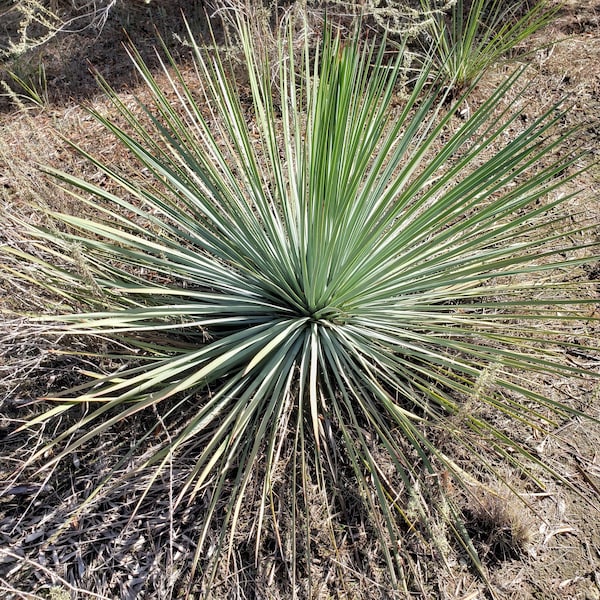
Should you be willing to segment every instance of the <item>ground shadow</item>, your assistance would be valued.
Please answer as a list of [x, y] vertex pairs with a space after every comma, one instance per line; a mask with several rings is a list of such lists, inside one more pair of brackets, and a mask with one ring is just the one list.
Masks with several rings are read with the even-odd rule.
[[[163, 0], [148, 3], [134, 2], [117, 3], [107, 14], [106, 22], [89, 26], [79, 31], [63, 31], [39, 46], [21, 54], [9, 56], [0, 62], [0, 79], [20, 95], [24, 91], [11, 76], [11, 72], [32, 87], [50, 104], [65, 105], [84, 101], [99, 93], [93, 72], [98, 71], [118, 92], [137, 84], [136, 74], [124, 46], [130, 39], [151, 68], [158, 63], [155, 48], [160, 45], [159, 36], [163, 38], [176, 58], [184, 61], [190, 50], [183, 41], [187, 37], [184, 14], [195, 36], [201, 39], [209, 34], [209, 22], [216, 25], [217, 21], [210, 6], [202, 0]], [[15, 35], [16, 16], [13, 12], [13, 28], [0, 27], [0, 48], [7, 48], [11, 37]], [[0, 111], [11, 111], [16, 104], [7, 92], [0, 95]]]

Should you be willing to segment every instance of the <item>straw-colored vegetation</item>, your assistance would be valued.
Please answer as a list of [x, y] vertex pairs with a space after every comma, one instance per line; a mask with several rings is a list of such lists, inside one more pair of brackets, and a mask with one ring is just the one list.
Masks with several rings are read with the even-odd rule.
[[[85, 489], [60, 511], [47, 545], [69, 539], [89, 516], [105, 510], [108, 525], [117, 503], [129, 522], [156, 521], [167, 566], [164, 580], [153, 583], [156, 596], [242, 597], [252, 588], [260, 597], [438, 597], [420, 552], [434, 555], [439, 575], [450, 580], [462, 559], [478, 574], [478, 594], [496, 594], [489, 564], [520, 557], [531, 549], [533, 521], [541, 517], [531, 504], [550, 485], [585, 488], [545, 457], [537, 443], [564, 425], [581, 420], [592, 425], [597, 361], [594, 265], [599, 261], [594, 224], [575, 212], [579, 182], [595, 169], [585, 139], [567, 124], [569, 105], [557, 100], [534, 116], [524, 113], [528, 71], [512, 70], [492, 90], [471, 100], [487, 66], [523, 40], [522, 29], [504, 30], [503, 52], [485, 54], [487, 45], [470, 45], [485, 58], [453, 67], [441, 41], [447, 33], [435, 31], [436, 40], [415, 76], [412, 49], [348, 27], [314, 26], [315, 12], [287, 11], [266, 46], [262, 28], [273, 24], [253, 18], [238, 7], [227, 14], [229, 37], [236, 47], [199, 44], [190, 30], [191, 57], [185, 67], [162, 46], [160, 70], [152, 70], [132, 45], [129, 53], [141, 84], [140, 99], [119, 93], [100, 77], [107, 100], [91, 113], [90, 126], [98, 138], [112, 140], [110, 152], [95, 150], [85, 139], [71, 145], [77, 167], [44, 166], [37, 176], [47, 187], [23, 186], [17, 208], [7, 210], [2, 277], [12, 289], [33, 295], [30, 308], [6, 298], [18, 331], [4, 335], [11, 344], [24, 349], [23, 370], [41, 368], [38, 350], [57, 344], [60, 359], [78, 365], [60, 381], [48, 381], [45, 403], [38, 402], [14, 431], [29, 441], [8, 485], [9, 496], [36, 494], [25, 515], [57, 474], [69, 463], [79, 471], [83, 457], [93, 457], [98, 445], [114, 444], [113, 456], [84, 459], [88, 465]], [[558, 397], [544, 381], [577, 381], [592, 396], [584, 403]], [[547, 23], [550, 12], [528, 12], [530, 35]], [[70, 576], [54, 579], [50, 595], [77, 590]], [[21, 91], [44, 109], [48, 101], [21, 78]], [[131, 591], [118, 581], [88, 592]], [[467, 18], [466, 36], [490, 42]], [[28, 481], [39, 468], [46, 479], [31, 492]], [[113, 548], [120, 559], [136, 549], [120, 546], [119, 532]], [[4, 554], [9, 565], [20, 554], [10, 547]], [[454, 23], [458, 4], [443, 6]], [[11, 389], [26, 389], [17, 376]], [[14, 593], [10, 579], [0, 581]]]

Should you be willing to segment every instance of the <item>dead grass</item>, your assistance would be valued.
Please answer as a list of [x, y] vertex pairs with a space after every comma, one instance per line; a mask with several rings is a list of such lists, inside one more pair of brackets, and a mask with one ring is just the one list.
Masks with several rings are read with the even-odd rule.
[[[147, 454], [162, 443], [167, 429], [156, 426], [158, 415], [136, 416], [127, 425], [82, 448], [74, 458], [45, 473], [21, 470], [26, 457], [68, 424], [18, 431], [22, 424], [42, 409], [37, 398], [75, 384], [90, 365], [102, 369], [102, 361], [76, 340], [58, 340], [49, 329], [32, 323], [26, 314], [54, 310], [61, 299], [41, 291], [26, 280], [0, 274], [0, 537], [0, 590], [7, 599], [34, 598], [176, 598], [187, 588], [201, 598], [202, 580], [189, 581], [195, 541], [204, 508], [203, 501], [173, 510], [171, 499], [183, 483], [192, 455], [171, 466], [138, 504], [151, 475], [134, 471], [137, 463], [130, 454], [132, 441], [147, 436]], [[524, 428], [517, 432], [523, 441], [562, 475], [563, 485], [543, 478], [544, 489], [528, 486], [491, 453], [509, 484], [522, 493], [529, 507], [487, 481], [470, 481], [471, 495], [450, 486], [448, 490], [469, 517], [468, 525], [484, 561], [497, 600], [600, 599], [600, 520], [598, 510], [600, 491], [600, 425], [571, 417], [552, 435]], [[346, 513], [349, 526], [345, 533], [331, 531], [317, 490], [309, 490], [305, 501], [314, 507], [308, 527], [313, 535], [312, 560], [298, 565], [302, 581], [312, 580], [313, 591], [290, 589], [290, 531], [276, 530], [270, 521], [255, 563], [254, 497], [248, 494], [236, 549], [229, 565], [218, 568], [215, 598], [290, 598], [295, 591], [302, 598], [329, 599], [413, 598], [449, 600], [481, 600], [492, 596], [465, 563], [464, 552], [450, 543], [442, 510], [434, 511], [436, 498], [432, 497], [432, 514], [416, 514], [405, 535], [407, 590], [390, 593], [378, 546], [362, 513], [352, 478], [341, 473], [336, 509]], [[66, 37], [47, 50], [48, 104], [42, 109], [6, 102], [0, 117], [0, 191], [2, 218], [0, 244], [32, 250], [22, 223], [43, 220], [42, 207], [76, 212], [78, 208], [37, 169], [38, 163], [53, 165], [93, 180], [99, 176], [54, 133], [58, 133], [128, 169], [128, 162], [79, 104], [90, 103], [102, 111], [110, 111], [86, 72], [84, 56], [100, 67], [110, 82], [121, 86], [124, 98], [145, 92], [136, 86], [125, 57], [115, 51], [123, 37], [114, 21], [97, 40]], [[595, 159], [600, 158], [600, 3], [587, 0], [566, 2], [555, 24], [537, 35], [534, 46], [563, 38], [560, 44], [533, 55], [531, 69], [538, 77], [523, 99], [532, 118], [565, 93], [574, 100], [564, 125], [583, 124], [579, 140]], [[591, 381], [540, 378], [528, 384], [600, 419], [599, 386]], [[594, 167], [574, 183], [583, 191], [571, 204], [581, 224], [600, 223], [600, 171]], [[289, 522], [290, 500], [284, 454], [275, 510], [281, 523]], [[471, 102], [483, 98], [505, 72], [501, 67], [485, 76]], [[598, 370], [598, 354], [587, 351], [565, 355], [565, 360]], [[598, 333], [596, 325], [583, 319], [573, 324], [572, 339], [589, 338]], [[92, 497], [92, 490], [114, 469], [117, 482]], [[598, 271], [591, 267], [575, 275], [598, 281]], [[452, 455], [458, 466], [468, 467], [470, 456]], [[176, 10], [161, 25], [175, 31]], [[444, 449], [449, 453], [457, 449], [449, 439]], [[563, 282], [575, 274], [562, 273]], [[586, 236], [600, 236], [593, 228]], [[600, 287], [589, 291], [600, 297]], [[175, 420], [168, 428], [183, 426]]]

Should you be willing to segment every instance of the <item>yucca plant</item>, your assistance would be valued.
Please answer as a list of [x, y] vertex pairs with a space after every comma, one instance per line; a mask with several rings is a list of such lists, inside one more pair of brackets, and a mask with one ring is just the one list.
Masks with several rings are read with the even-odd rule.
[[[383, 46], [343, 41], [328, 31], [316, 51], [308, 34], [281, 33], [276, 68], [263, 58], [248, 20], [236, 15], [251, 101], [244, 105], [225, 61], [192, 41], [198, 81], [188, 82], [173, 61], [165, 61], [165, 90], [132, 49], [132, 59], [154, 102], [132, 110], [103, 82], [124, 124], [94, 115], [139, 164], [139, 178], [79, 150], [113, 184], [101, 186], [53, 169], [47, 169], [72, 195], [78, 214], [51, 214], [59, 226], [29, 232], [40, 249], [39, 255], [10, 251], [41, 266], [40, 284], [88, 312], [67, 312], [54, 317], [60, 334], [112, 338], [126, 348], [114, 373], [99, 374], [73, 390], [57, 393], [55, 406], [28, 425], [45, 422], [89, 406], [80, 419], [30, 458], [34, 463], [53, 450], [52, 464], [140, 411], [156, 411], [166, 427], [174, 415], [188, 410], [186, 426], [170, 432], [168, 444], [146, 461], [156, 478], [171, 461], [193, 457], [194, 463], [174, 502], [205, 501], [207, 514], [197, 544], [196, 565], [209, 575], [231, 547], [248, 485], [260, 486], [255, 538], [275, 519], [274, 475], [285, 455], [292, 516], [291, 544], [279, 549], [294, 582], [298, 560], [310, 560], [311, 489], [319, 490], [334, 547], [344, 533], [343, 511], [335, 509], [341, 472], [350, 472], [373, 529], [379, 536], [391, 587], [404, 582], [401, 534], [428, 513], [427, 502], [449, 491], [443, 480], [434, 494], [435, 474], [454, 477], [456, 490], [483, 469], [494, 477], [497, 456], [538, 482], [540, 461], [511, 432], [512, 421], [545, 431], [574, 411], [527, 384], [531, 374], [587, 375], [585, 370], [560, 360], [567, 330], [586, 301], [584, 283], [561, 284], [553, 274], [591, 260], [595, 245], [574, 247], [561, 208], [570, 198], [557, 189], [580, 168], [581, 155], [552, 154], [567, 134], [556, 133], [562, 110], [556, 106], [517, 133], [512, 94], [521, 74], [510, 75], [467, 121], [460, 121], [435, 89], [428, 91], [430, 71], [426, 69], [398, 107], [396, 83], [403, 69], [402, 51], [390, 59]], [[439, 500], [458, 541], [478, 560], [459, 516], [459, 497]], [[467, 451], [473, 469], [435, 443], [443, 433]], [[208, 552], [209, 534], [217, 522], [221, 533]], [[143, 454], [144, 438], [132, 450]]]
[[516, 47], [533, 34], [551, 22], [559, 8], [559, 4], [552, 5], [545, 0], [536, 0], [530, 8], [527, 2], [508, 3], [501, 0], [456, 0], [446, 14], [436, 10], [436, 3], [431, 0], [421, 0], [421, 5], [426, 15], [427, 28], [423, 46], [429, 58], [435, 62], [437, 70], [444, 75], [447, 84], [459, 91], [463, 91], [492, 64], [509, 55]]

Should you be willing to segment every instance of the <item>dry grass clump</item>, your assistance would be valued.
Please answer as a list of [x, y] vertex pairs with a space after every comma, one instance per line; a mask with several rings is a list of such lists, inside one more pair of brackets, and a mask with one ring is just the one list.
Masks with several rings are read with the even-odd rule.
[[479, 493], [475, 494], [465, 511], [466, 517], [466, 525], [484, 560], [492, 564], [519, 558], [526, 555], [534, 540], [533, 521], [531, 511], [513, 494], [508, 494], [505, 488], [496, 490], [489, 488], [479, 487]]

